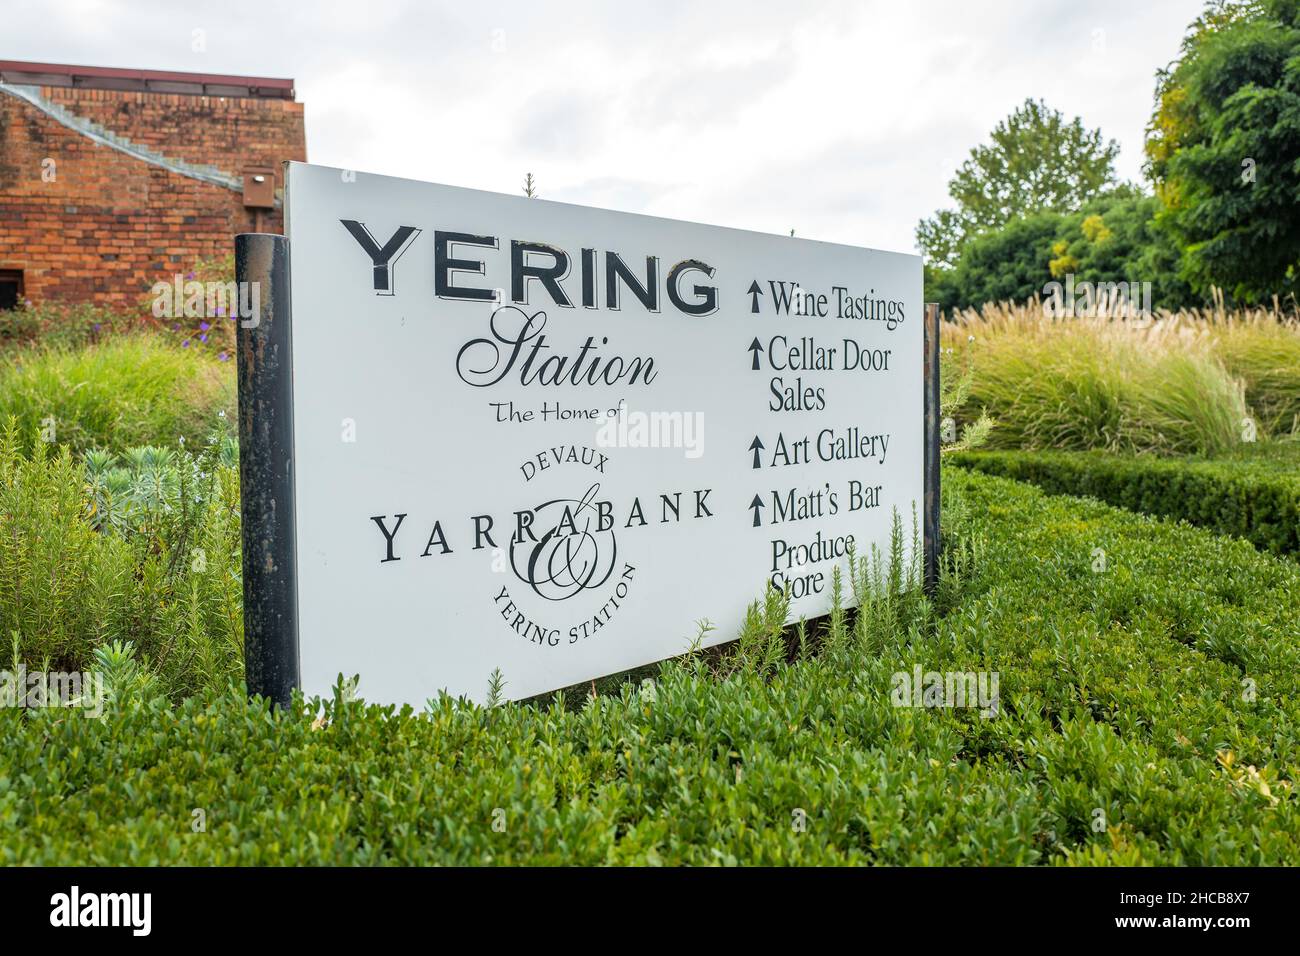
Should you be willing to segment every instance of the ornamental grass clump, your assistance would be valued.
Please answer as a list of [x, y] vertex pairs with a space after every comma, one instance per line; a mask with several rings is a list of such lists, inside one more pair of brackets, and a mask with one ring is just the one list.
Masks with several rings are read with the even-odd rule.
[[174, 445], [182, 439], [192, 447], [204, 442], [221, 411], [233, 421], [236, 405], [233, 362], [221, 362], [204, 353], [178, 347], [157, 336], [144, 334], [124, 336], [79, 348], [34, 348], [17, 351], [0, 360], [0, 424], [11, 415], [17, 419], [19, 444], [27, 454], [36, 442], [69, 446], [75, 453], [97, 448], [118, 452], [139, 445]]
[[1257, 419], [1261, 433], [1271, 438], [1293, 440], [1300, 439], [1300, 323], [1279, 321], [1267, 312], [1255, 312], [1240, 318], [1226, 320], [1210, 327], [1214, 348], [1229, 372], [1244, 383], [1247, 402]]
[[1049, 317], [1031, 307], [991, 307], [959, 314], [943, 328], [950, 366], [956, 359], [974, 366], [973, 380], [958, 417], [973, 422], [983, 414], [995, 421], [986, 443], [989, 448], [1040, 450], [1101, 450], [1136, 453], [1216, 455], [1254, 439], [1251, 410], [1246, 399], [1246, 384], [1231, 373], [1216, 349], [1217, 340], [1207, 324], [1167, 316], [1148, 322]]

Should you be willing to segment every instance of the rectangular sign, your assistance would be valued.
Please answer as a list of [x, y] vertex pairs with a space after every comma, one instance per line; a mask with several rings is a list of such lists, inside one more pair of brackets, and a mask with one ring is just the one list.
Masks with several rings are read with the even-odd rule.
[[365, 699], [421, 705], [441, 689], [482, 702], [497, 668], [510, 698], [523, 698], [683, 653], [709, 620], [708, 645], [735, 638], [748, 605], [769, 585], [790, 588], [793, 620], [829, 610], [832, 567], [847, 568], [846, 548], [887, 544], [895, 510], [908, 526], [924, 499], [922, 265], [919, 257], [290, 163], [285, 204], [290, 261], [297, 600], [302, 684], [307, 694], [327, 693], [339, 675], [359, 674]]

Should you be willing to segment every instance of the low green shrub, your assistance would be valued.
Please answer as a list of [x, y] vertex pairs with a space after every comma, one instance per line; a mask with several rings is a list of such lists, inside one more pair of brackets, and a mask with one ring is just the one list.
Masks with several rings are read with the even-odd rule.
[[37, 441], [30, 456], [21, 454], [16, 421], [12, 418], [0, 441], [0, 647], [14, 646], [14, 656], [31, 670], [80, 671], [91, 669], [96, 649], [115, 641], [131, 641], [173, 699], [204, 689], [219, 688], [242, 676], [242, 599], [237, 458], [232, 441], [216, 439], [200, 455], [149, 448], [129, 450], [119, 458], [95, 452], [80, 464], [65, 447], [56, 453]]
[[83, 302], [71, 303], [52, 301], [35, 304], [25, 300], [16, 309], [0, 310], [0, 352], [35, 346], [50, 348], [79, 348], [105, 340], [113, 336], [159, 328], [160, 324], [134, 310]]
[[[1093, 779], [1087, 799], [1129, 790], [1131, 799], [1099, 804], [1109, 827], [1122, 822], [1112, 859], [1212, 864], [1247, 860], [1285, 862], [1297, 843], [1294, 782], [1300, 770], [1300, 644], [1300, 571], [1292, 562], [1261, 555], [1248, 544], [1194, 528], [1122, 513], [1087, 499], [1047, 498], [1000, 479], [971, 475], [959, 479], [991, 516], [991, 552], [1000, 556], [994, 587], [999, 604], [1010, 599], [1018, 608], [1016, 615], [986, 614], [972, 601], [944, 621], [957, 646], [995, 650], [1012, 694], [1009, 710], [1022, 716], [1021, 725], [987, 723], [982, 727], [1018, 758], [1032, 761], [1042, 743], [1059, 759], [1041, 764], [1053, 776], [1087, 758]], [[1094, 755], [1070, 751], [1045, 730], [1074, 725]], [[1103, 847], [1070, 847], [1066, 859], [1094, 863]], [[1088, 822], [1077, 810], [1058, 819], [1056, 829], [1077, 829]], [[1083, 791], [1075, 773], [1059, 780], [1059, 794]], [[1223, 829], [1201, 826], [1216, 817]]]
[[117, 452], [134, 446], [153, 444], [172, 446], [183, 440], [192, 447], [204, 441], [218, 423], [218, 415], [234, 416], [236, 402], [233, 364], [169, 344], [154, 336], [132, 335], [77, 349], [33, 349], [17, 351], [0, 362], [0, 423], [11, 416], [18, 418], [20, 439], [28, 452], [36, 441], [69, 445], [75, 452], [98, 448]]
[[[775, 594], [753, 607], [739, 643], [724, 655], [699, 652], [661, 665], [655, 678], [566, 707], [559, 694], [545, 702], [479, 707], [441, 697], [418, 713], [351, 700], [341, 685], [333, 700], [301, 702], [287, 713], [246, 701], [240, 690], [194, 696], [173, 707], [129, 673], [134, 691], [117, 693], [102, 719], [56, 710], [0, 710], [0, 864], [384, 864], [1274, 864], [1294, 862], [1300, 841], [1300, 645], [1300, 569], [1235, 540], [952, 468], [945, 473], [945, 583], [937, 608], [875, 562], [863, 563], [845, 584], [866, 598], [865, 610], [781, 634], [788, 606]], [[912, 671], [999, 674], [994, 717], [971, 708], [894, 706], [897, 680]]]
[[1245, 538], [1261, 548], [1279, 554], [1300, 555], [1300, 453], [1300, 445], [1279, 445], [1274, 456], [1234, 457], [1221, 460], [1163, 459], [1150, 456], [1125, 457], [1099, 452], [969, 452], [953, 454], [952, 462], [987, 473], [1030, 482], [1051, 493], [1087, 496], [1134, 511], [1186, 521], [1221, 533]]
[[[31, 348], [78, 349], [124, 335], [153, 334], [178, 346], [228, 359], [235, 353], [236, 317], [227, 299], [234, 276], [234, 258], [232, 252], [222, 257], [197, 261], [190, 267], [163, 276], [131, 305], [51, 300], [38, 301], [24, 300], [14, 309], [0, 310], [0, 353]], [[182, 295], [174, 295], [178, 280]], [[220, 300], [214, 287], [223, 287]], [[208, 303], [208, 291], [214, 292], [212, 302]]]

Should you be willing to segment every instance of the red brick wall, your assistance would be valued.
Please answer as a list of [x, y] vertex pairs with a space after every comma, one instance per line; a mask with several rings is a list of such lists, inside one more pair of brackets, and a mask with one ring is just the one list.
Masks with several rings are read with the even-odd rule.
[[131, 139], [135, 143], [194, 164], [210, 165], [235, 174], [248, 165], [276, 166], [285, 160], [306, 161], [303, 104], [289, 100], [190, 96], [67, 88], [48, 88], [43, 91], [48, 100]]
[[[26, 298], [38, 301], [53, 299], [134, 305], [154, 283], [190, 269], [199, 261], [228, 255], [234, 234], [256, 228], [253, 211], [243, 208], [242, 194], [166, 170], [90, 140], [15, 97], [0, 92], [0, 269], [23, 269]], [[43, 97], [169, 158], [211, 166], [236, 177], [249, 164], [278, 167], [283, 160], [306, 160], [302, 104], [286, 100], [209, 97], [44, 87]], [[281, 230], [280, 210], [262, 212], [262, 231]], [[43, 160], [54, 160], [54, 180], [43, 178]]]

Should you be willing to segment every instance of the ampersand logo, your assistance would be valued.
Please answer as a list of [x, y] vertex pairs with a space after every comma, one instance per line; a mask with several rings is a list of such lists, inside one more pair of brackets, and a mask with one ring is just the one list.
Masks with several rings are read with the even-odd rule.
[[626, 524], [616, 527], [616, 506], [595, 476], [608, 477], [609, 457], [589, 446], [557, 445], [542, 449], [521, 464], [520, 472], [542, 503], [514, 514], [514, 531], [508, 545], [508, 569], [504, 563], [497, 570], [510, 574], [527, 587], [492, 583], [492, 601], [503, 622], [518, 636], [535, 646], [552, 647], [573, 646], [597, 637], [619, 611], [633, 589], [636, 569], [619, 547], [615, 531], [647, 524], [640, 501], [634, 499]]
[[600, 484], [594, 482], [579, 499], [562, 498], [550, 500], [534, 508], [532, 526], [547, 529], [539, 538], [528, 535], [511, 539], [510, 562], [515, 575], [541, 597], [553, 601], [563, 601], [588, 590], [599, 588], [606, 583], [615, 569], [617, 549], [610, 503], [597, 500]]

